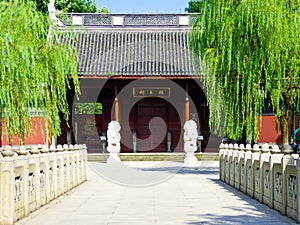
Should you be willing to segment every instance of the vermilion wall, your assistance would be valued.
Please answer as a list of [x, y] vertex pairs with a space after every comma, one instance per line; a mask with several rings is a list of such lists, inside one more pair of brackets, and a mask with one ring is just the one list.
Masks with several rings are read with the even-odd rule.
[[260, 128], [260, 119], [259, 122], [260, 132], [258, 140], [258, 143], [274, 143], [279, 144], [281, 143], [281, 139], [280, 135], [281, 135], [280, 129], [280, 125], [278, 123], [278, 133], [276, 130], [276, 119], [274, 115], [263, 115], [262, 118], [262, 125]]
[[[25, 138], [25, 145], [44, 144], [48, 143], [47, 142], [47, 134], [46, 129], [45, 122], [44, 118], [40, 117], [32, 117], [31, 120], [31, 132], [29, 136]], [[8, 137], [8, 136], [5, 130], [4, 125], [5, 121], [2, 120], [2, 127], [0, 122], [0, 125], [2, 130], [0, 138], [0, 146], [4, 146], [9, 144]], [[19, 145], [20, 143], [19, 137], [15, 136], [13, 138], [13, 145]]]

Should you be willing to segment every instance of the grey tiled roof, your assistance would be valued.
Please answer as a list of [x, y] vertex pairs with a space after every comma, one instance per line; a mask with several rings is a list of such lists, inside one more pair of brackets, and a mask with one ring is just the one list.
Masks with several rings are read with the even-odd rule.
[[123, 31], [112, 30], [98, 31], [93, 30], [89, 31], [79, 31], [76, 41], [76, 47], [78, 51], [79, 60], [78, 71], [80, 75], [93, 76], [121, 75], [134, 76], [155, 76], [159, 75], [166, 76], [170, 75], [175, 76], [193, 76], [198, 74], [199, 63], [196, 65], [193, 55], [188, 45], [188, 31]]
[[[78, 51], [79, 60], [78, 65], [78, 73], [82, 76], [109, 76], [111, 75], [120, 76], [194, 76], [199, 75], [200, 60], [195, 60], [194, 55], [189, 46], [189, 25], [180, 26], [180, 15], [150, 15], [122, 15], [124, 25], [120, 26], [109, 25], [105, 27], [98, 25], [91, 27], [86, 24], [88, 15], [84, 14], [84, 20], [83, 29], [78, 27], [76, 29], [77, 35], [75, 45]], [[140, 24], [128, 27], [124, 22], [129, 21], [133, 24]], [[106, 18], [108, 15], [97, 16], [93, 19]], [[176, 22], [175, 26], [171, 21], [169, 27], [167, 18]], [[159, 20], [163, 19], [160, 23], [160, 27], [156, 27]], [[68, 30], [68, 26], [60, 28], [63, 30]], [[155, 22], [152, 26], [148, 18]]]

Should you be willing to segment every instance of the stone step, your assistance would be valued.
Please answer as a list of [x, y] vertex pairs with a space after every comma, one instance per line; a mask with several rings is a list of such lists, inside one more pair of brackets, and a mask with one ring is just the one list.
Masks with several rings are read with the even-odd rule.
[[[185, 157], [185, 153], [120, 153], [119, 156], [122, 162], [123, 161], [170, 161], [183, 162]], [[219, 160], [219, 158], [218, 153], [195, 153], [196, 158], [200, 161], [215, 161]], [[107, 159], [109, 155], [108, 153], [90, 153], [87, 155], [88, 161], [106, 162]]]

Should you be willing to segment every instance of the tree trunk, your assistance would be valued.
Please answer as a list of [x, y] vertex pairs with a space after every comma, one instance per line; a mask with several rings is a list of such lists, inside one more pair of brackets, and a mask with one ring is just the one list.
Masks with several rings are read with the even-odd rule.
[[289, 95], [289, 91], [288, 90], [283, 93], [283, 102], [284, 106], [282, 110], [282, 115], [279, 119], [280, 125], [282, 142], [282, 146], [287, 145], [289, 145], [289, 141], [290, 127], [291, 122], [292, 108], [291, 99]]
[[290, 122], [289, 124], [290, 119], [285, 117], [281, 117], [279, 123], [280, 121], [281, 136], [282, 140], [282, 144], [283, 146], [285, 145], [289, 145], [289, 126]]

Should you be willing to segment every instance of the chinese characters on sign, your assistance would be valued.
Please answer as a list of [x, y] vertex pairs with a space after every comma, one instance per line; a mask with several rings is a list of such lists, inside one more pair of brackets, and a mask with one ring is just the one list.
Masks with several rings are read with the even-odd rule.
[[169, 98], [170, 96], [170, 88], [133, 88], [133, 97], [154, 97]]

